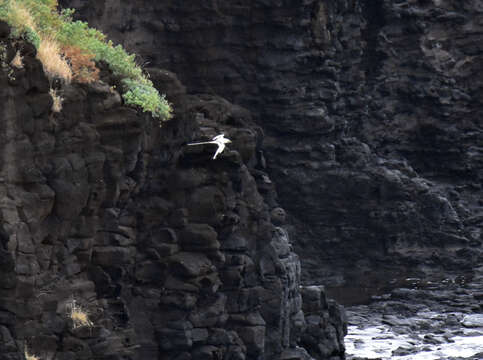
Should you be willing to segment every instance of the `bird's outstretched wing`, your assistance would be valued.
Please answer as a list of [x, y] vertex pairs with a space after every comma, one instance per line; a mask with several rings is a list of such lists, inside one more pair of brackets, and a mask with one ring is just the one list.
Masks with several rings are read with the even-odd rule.
[[190, 146], [196, 145], [209, 144], [214, 144], [218, 146], [218, 148], [213, 157], [214, 161], [220, 153], [221, 154], [225, 148], [225, 144], [232, 142], [228, 139], [224, 138], [224, 134], [220, 134], [220, 135], [215, 136], [212, 141], [190, 143], [186, 144]]

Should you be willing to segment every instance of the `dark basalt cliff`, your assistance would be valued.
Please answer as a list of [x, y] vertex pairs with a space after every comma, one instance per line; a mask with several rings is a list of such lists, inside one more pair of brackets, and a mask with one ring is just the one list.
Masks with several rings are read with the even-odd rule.
[[[32, 45], [8, 39], [9, 28], [1, 22], [0, 118], [0, 360], [23, 359], [24, 351], [44, 359], [68, 360], [95, 359], [235, 360], [252, 359], [341, 359], [344, 352], [343, 338], [346, 331], [343, 311], [334, 301], [328, 300], [322, 286], [301, 287], [299, 258], [292, 250], [285, 226], [285, 213], [276, 203], [276, 193], [269, 176], [261, 168], [257, 152], [263, 141], [262, 131], [253, 123], [251, 112], [219, 97], [210, 95], [189, 95], [173, 73], [152, 69], [152, 76], [168, 95], [176, 110], [176, 117], [159, 129], [157, 121], [123, 105], [107, 71], [102, 72], [102, 83], [62, 85], [59, 90], [64, 98], [62, 112], [51, 112], [50, 86]], [[233, 141], [217, 160], [212, 160], [213, 146], [186, 147], [188, 141], [210, 138], [222, 132]], [[77, 326], [72, 317], [73, 304], [88, 313], [87, 326]], [[22, 70], [9, 65], [18, 50], [23, 58]]]
[[[7, 29], [0, 25], [0, 40], [5, 47], [0, 79], [0, 360], [21, 359], [25, 346], [42, 359], [290, 360], [343, 358], [344, 315], [340, 307], [328, 297], [320, 284], [330, 285], [332, 294], [347, 303], [362, 301], [375, 292], [408, 277], [443, 278], [471, 274], [474, 264], [481, 263], [483, 156], [482, 114], [483, 4], [480, 0], [279, 0], [97, 1], [61, 0], [63, 6], [78, 8], [78, 15], [139, 55], [152, 80], [174, 105], [176, 117], [160, 129], [153, 119], [123, 106], [119, 95], [109, 84], [111, 75], [104, 71], [100, 84], [63, 86], [63, 112], [52, 114], [48, 82], [30, 44], [9, 42]], [[211, 146], [185, 147], [186, 143], [213, 137], [221, 132], [234, 141], [215, 162]], [[89, 312], [93, 327], [74, 328], [67, 312], [73, 300]], [[25, 69], [10, 69], [8, 64], [18, 48], [24, 57]]]
[[266, 136], [259, 155], [267, 163], [265, 168], [276, 186], [281, 206], [287, 211], [294, 230], [294, 246], [302, 260], [303, 278], [306, 283], [325, 283], [341, 290], [333, 294], [348, 302], [359, 301], [377, 290], [406, 277], [445, 277], [471, 273], [471, 266], [481, 260], [482, 190], [482, 107], [483, 3], [478, 0], [369, 0], [361, 1], [339, 0], [175, 1], [139, 1], [121, 5], [114, 1], [92, 2], [64, 0], [65, 4], [80, 8], [80, 14], [140, 54], [150, 67], [160, 67], [175, 71], [191, 92], [219, 94], [249, 109]]

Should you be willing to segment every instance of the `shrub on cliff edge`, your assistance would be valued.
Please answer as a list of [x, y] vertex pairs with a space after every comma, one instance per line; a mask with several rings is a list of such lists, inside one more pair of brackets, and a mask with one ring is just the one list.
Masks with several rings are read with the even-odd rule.
[[[111, 41], [107, 41], [105, 35], [99, 31], [88, 27], [86, 22], [72, 20], [73, 9], [64, 9], [59, 12], [57, 0], [0, 0], [0, 19], [9, 23], [13, 29], [12, 35], [17, 38], [23, 38], [35, 45], [39, 52], [38, 56], [44, 66], [46, 73], [52, 77], [59, 77], [65, 79], [67, 83], [71, 78], [75, 81], [84, 82], [95, 81], [98, 72], [91, 60], [100, 61], [107, 63], [112, 72], [121, 79], [124, 100], [126, 104], [140, 108], [162, 121], [170, 119], [172, 110], [164, 95], [160, 95], [149, 79], [135, 61], [135, 55], [129, 54], [119, 45], [115, 46]], [[45, 48], [50, 49], [46, 56], [41, 55]], [[65, 66], [69, 67], [71, 75]]]

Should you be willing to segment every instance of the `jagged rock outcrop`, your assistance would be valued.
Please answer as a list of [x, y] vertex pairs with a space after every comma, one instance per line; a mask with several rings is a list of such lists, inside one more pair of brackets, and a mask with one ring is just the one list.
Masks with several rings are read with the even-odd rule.
[[[217, 96], [207, 95], [189, 95], [173, 73], [153, 68], [150, 77], [163, 88], [175, 106], [177, 116], [160, 129], [156, 120], [123, 105], [107, 71], [102, 72], [103, 83], [55, 85], [64, 99], [62, 112], [53, 114], [49, 83], [31, 45], [21, 41], [8, 40], [8, 27], [0, 23], [1, 67], [0, 73], [0, 267], [0, 360], [20, 360], [25, 349], [43, 359], [187, 359], [237, 360], [248, 359], [341, 359], [344, 353], [343, 337], [346, 331], [343, 311], [336, 303], [326, 302], [323, 288], [308, 293], [310, 323], [306, 323], [300, 285], [300, 263], [290, 244], [283, 209], [278, 206], [275, 189], [268, 175], [260, 169], [259, 147], [263, 139], [262, 132], [253, 124], [250, 112]], [[221, 132], [234, 141], [216, 161], [212, 161], [213, 146], [186, 147], [188, 141], [210, 138]], [[88, 312], [89, 324], [77, 327], [70, 315], [74, 305]], [[23, 68], [13, 68], [9, 63], [18, 50], [23, 57]]]
[[119, 7], [112, 1], [86, 3], [74, 0], [64, 0], [66, 4], [80, 8], [80, 14], [143, 56], [153, 66], [161, 66], [176, 72], [191, 91], [217, 93], [252, 110], [265, 135], [264, 156], [267, 160], [267, 172], [276, 183], [280, 204], [286, 209], [296, 234], [294, 246], [302, 258], [305, 283], [324, 283], [343, 289], [338, 297], [347, 302], [359, 301], [394, 281], [404, 277], [447, 276], [452, 273], [471, 272], [472, 266], [481, 261], [482, 177], [481, 73], [482, 51], [482, 1], [437, 0], [423, 1], [368, 0], [363, 1], [307, 0], [290, 1], [268, 0], [228, 2], [224, 1], [143, 1]]

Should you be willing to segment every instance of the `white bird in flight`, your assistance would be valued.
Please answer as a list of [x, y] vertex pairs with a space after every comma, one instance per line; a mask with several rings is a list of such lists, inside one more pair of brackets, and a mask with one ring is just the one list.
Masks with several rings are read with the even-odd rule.
[[214, 144], [218, 145], [218, 148], [213, 157], [213, 160], [216, 159], [219, 154], [223, 152], [227, 143], [231, 143], [232, 141], [224, 137], [224, 133], [216, 136], [211, 140], [213, 141], [202, 142], [192, 143], [186, 144], [190, 146], [197, 145], [210, 144]]

